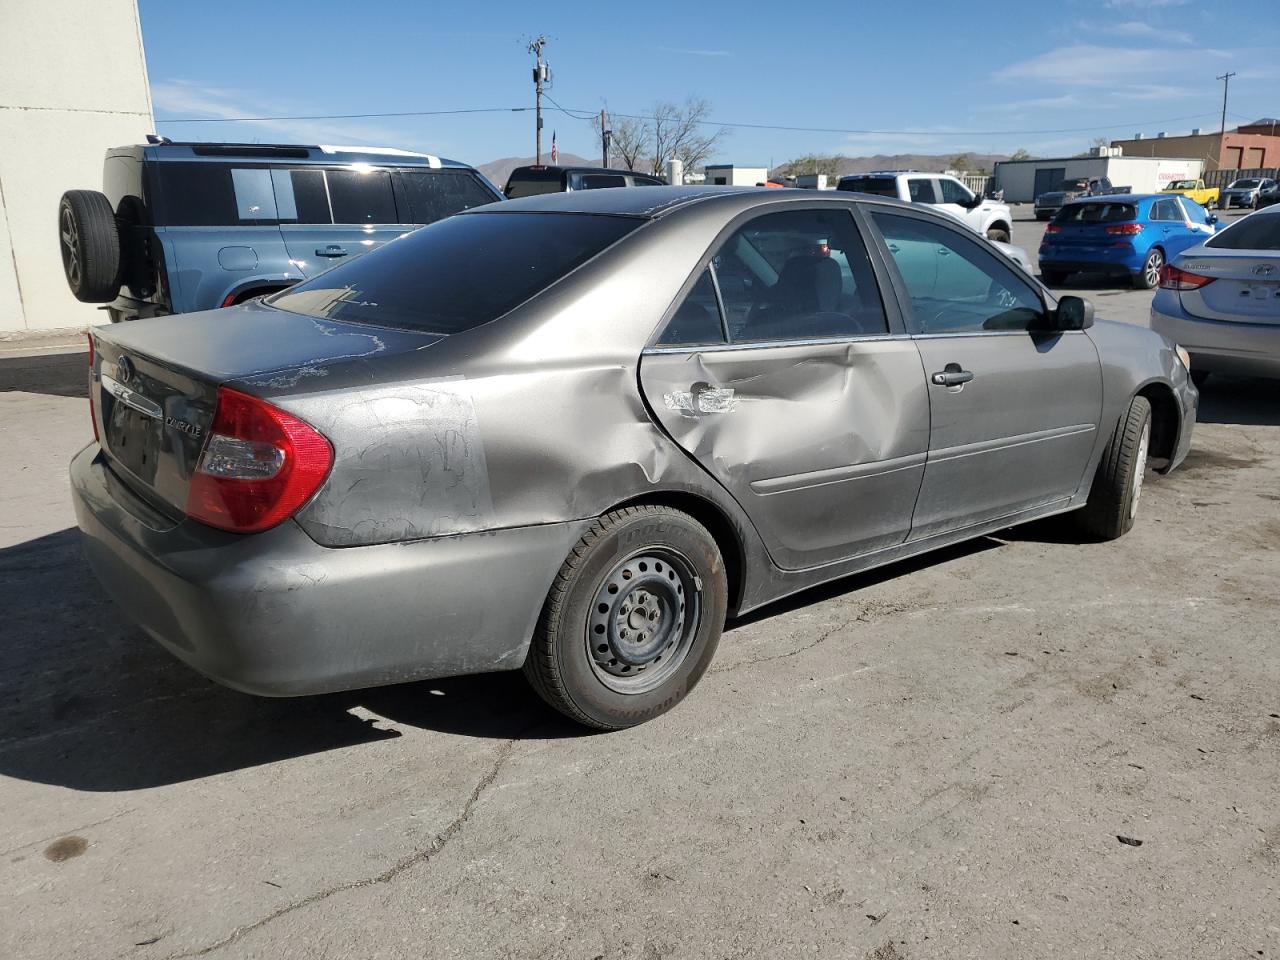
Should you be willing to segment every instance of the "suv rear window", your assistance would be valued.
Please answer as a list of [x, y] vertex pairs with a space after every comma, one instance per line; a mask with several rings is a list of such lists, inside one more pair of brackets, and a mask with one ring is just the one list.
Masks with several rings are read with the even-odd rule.
[[1238, 250], [1264, 250], [1273, 251], [1280, 250], [1280, 215], [1267, 213], [1262, 215], [1253, 214], [1235, 222], [1206, 242], [1207, 247]]
[[452, 335], [495, 319], [537, 294], [639, 226], [643, 221], [634, 218], [572, 214], [518, 214], [492, 213], [448, 218], [406, 235], [272, 297], [268, 302], [279, 309], [322, 318]]
[[564, 187], [563, 181], [564, 173], [559, 169], [538, 170], [524, 169], [513, 172], [508, 180], [504, 193], [510, 199], [514, 199], [543, 194], [561, 192]]
[[1098, 202], [1100, 203], [1075, 203], [1064, 206], [1053, 218], [1055, 224], [1079, 224], [1128, 222], [1136, 219], [1137, 212], [1134, 204]]
[[839, 181], [837, 189], [841, 191], [856, 192], [888, 197], [898, 199], [898, 192], [895, 177], [867, 177], [853, 177], [843, 178]]

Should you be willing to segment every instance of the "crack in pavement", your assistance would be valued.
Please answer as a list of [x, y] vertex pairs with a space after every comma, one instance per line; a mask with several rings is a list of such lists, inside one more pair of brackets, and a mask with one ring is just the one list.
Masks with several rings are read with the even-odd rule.
[[292, 912], [312, 905], [344, 892], [389, 882], [417, 865], [427, 862], [443, 850], [468, 822], [476, 805], [484, 793], [492, 786], [501, 770], [513, 753], [515, 738], [504, 741], [488, 772], [477, 782], [459, 814], [434, 839], [430, 845], [398, 861], [382, 872], [374, 876], [345, 882], [326, 888], [278, 909], [254, 922], [237, 928], [224, 938], [197, 950], [170, 955], [166, 960], [177, 960], [205, 956], [237, 942], [245, 936]]

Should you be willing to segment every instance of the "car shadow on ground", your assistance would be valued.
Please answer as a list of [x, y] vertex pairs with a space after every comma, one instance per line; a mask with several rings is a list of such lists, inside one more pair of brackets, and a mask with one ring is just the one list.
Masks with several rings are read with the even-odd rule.
[[1248, 378], [1214, 374], [1200, 387], [1200, 400], [1197, 418], [1199, 423], [1256, 426], [1280, 426], [1280, 392], [1277, 388], [1277, 381], [1259, 378]]
[[88, 356], [86, 351], [75, 352], [0, 358], [0, 392], [24, 392], [56, 396], [88, 398]]

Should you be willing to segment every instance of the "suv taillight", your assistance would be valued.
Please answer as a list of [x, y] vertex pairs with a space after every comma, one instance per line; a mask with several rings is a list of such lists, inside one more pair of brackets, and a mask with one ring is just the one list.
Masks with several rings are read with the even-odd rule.
[[92, 333], [87, 333], [88, 347], [88, 359], [89, 381], [88, 388], [91, 420], [95, 442], [100, 442], [96, 416], [96, 405], [94, 383], [95, 345]]
[[189, 517], [218, 528], [241, 534], [268, 530], [294, 515], [314, 494], [327, 477], [334, 461], [332, 448], [328, 440], [304, 422], [255, 397], [226, 388], [219, 388], [213, 425], [190, 484], [186, 512]]
[[1198, 289], [1212, 282], [1215, 278], [1196, 275], [1165, 263], [1160, 269], [1158, 286], [1163, 289], [1182, 291]]

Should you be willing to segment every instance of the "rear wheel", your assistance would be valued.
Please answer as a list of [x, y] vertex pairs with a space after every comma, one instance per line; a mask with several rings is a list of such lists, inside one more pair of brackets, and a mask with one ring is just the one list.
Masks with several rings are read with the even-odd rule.
[[1149, 253], [1142, 267], [1133, 277], [1133, 285], [1139, 289], [1154, 289], [1158, 284], [1160, 270], [1165, 261], [1163, 252], [1158, 248], [1153, 248]]
[[727, 607], [727, 579], [719, 549], [708, 531], [691, 516], [670, 508], [644, 504], [611, 512], [595, 522], [563, 563], [544, 608], [523, 670], [531, 685], [551, 706], [580, 723], [603, 730], [621, 729], [653, 718], [676, 706], [696, 684], [712, 661], [722, 631]]
[[1040, 273], [1042, 281], [1048, 286], [1059, 286], [1064, 283], [1068, 275], [1066, 271], [1048, 268], [1042, 268]]
[[1142, 488], [1148, 455], [1151, 432], [1151, 406], [1146, 398], [1139, 396], [1133, 398], [1126, 412], [1119, 420], [1104, 452], [1092, 485], [1086, 505], [1078, 514], [1078, 522], [1089, 533], [1102, 540], [1116, 539], [1130, 530], [1135, 519]]
[[993, 241], [1006, 243], [1010, 243], [1010, 234], [1008, 230], [999, 226], [994, 226], [987, 231], [987, 238]]
[[63, 194], [59, 207], [59, 242], [65, 278], [72, 293], [80, 302], [103, 303], [114, 301], [120, 290], [121, 254], [119, 231], [111, 204], [103, 194], [97, 191], [73, 190]]

